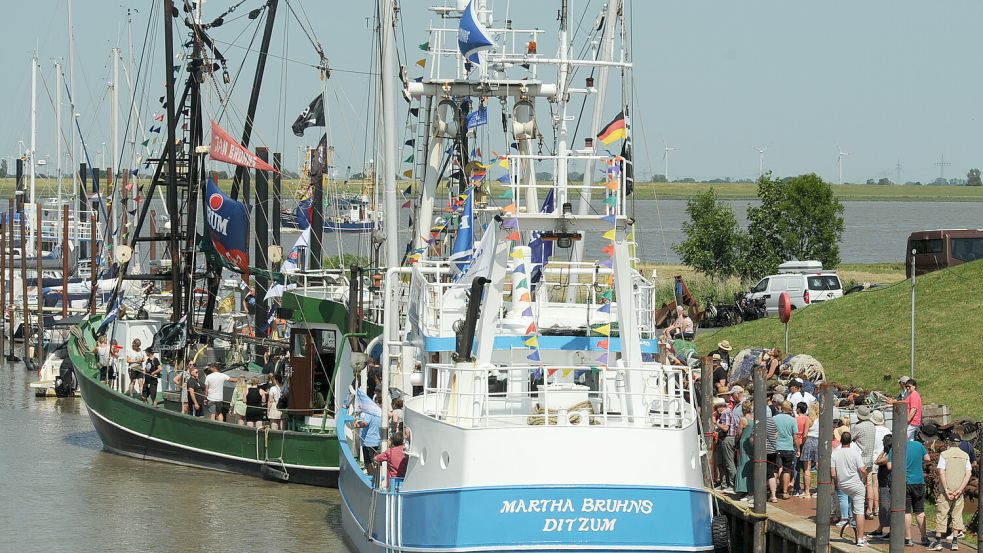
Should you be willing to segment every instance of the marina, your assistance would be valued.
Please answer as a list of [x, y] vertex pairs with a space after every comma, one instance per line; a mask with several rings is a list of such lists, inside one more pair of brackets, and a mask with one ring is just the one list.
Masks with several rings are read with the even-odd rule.
[[[625, 0], [560, 0], [522, 5], [491, 0], [373, 1], [340, 10], [303, 0], [152, 0], [117, 10], [115, 45], [106, 45], [95, 93], [89, 11], [71, 0], [56, 0], [48, 38], [36, 40], [21, 79], [19, 156], [0, 162], [14, 181], [0, 216], [0, 460], [9, 477], [0, 524], [9, 550], [243, 550], [371, 553], [624, 552], [747, 553], [980, 551], [980, 466], [983, 448], [976, 331], [983, 302], [981, 214], [973, 194], [939, 193], [936, 202], [894, 200], [870, 187], [903, 187], [899, 160], [893, 177], [870, 178], [852, 202], [840, 200], [857, 156], [839, 143], [829, 181], [811, 167], [780, 176], [765, 158], [803, 150], [807, 129], [782, 145], [755, 142], [757, 178], [715, 179], [721, 191], [669, 173], [687, 159], [687, 146], [664, 134], [679, 113], [662, 99], [677, 93], [651, 83], [665, 55], [647, 24], [655, 8]], [[983, 186], [978, 168], [947, 180], [943, 154], [935, 187]], [[659, 199], [657, 191], [689, 183], [680, 200]], [[718, 151], [701, 162], [716, 168], [728, 155]]]

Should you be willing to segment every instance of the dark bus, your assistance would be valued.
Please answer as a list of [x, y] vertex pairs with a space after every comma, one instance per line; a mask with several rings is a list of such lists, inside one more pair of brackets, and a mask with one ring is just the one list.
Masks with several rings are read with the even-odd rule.
[[983, 229], [941, 229], [939, 230], [920, 231], [911, 233], [908, 239], [905, 255], [906, 263], [906, 274], [911, 276], [912, 250], [916, 251], [914, 257], [916, 275], [918, 275], [953, 266], [966, 262], [983, 259]]

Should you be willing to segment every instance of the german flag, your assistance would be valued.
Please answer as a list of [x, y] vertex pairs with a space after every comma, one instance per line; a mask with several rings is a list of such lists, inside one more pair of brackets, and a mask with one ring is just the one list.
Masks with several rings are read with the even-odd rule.
[[608, 124], [598, 133], [597, 137], [603, 144], [608, 145], [619, 140], [624, 140], [627, 136], [627, 127], [624, 112], [622, 111]]

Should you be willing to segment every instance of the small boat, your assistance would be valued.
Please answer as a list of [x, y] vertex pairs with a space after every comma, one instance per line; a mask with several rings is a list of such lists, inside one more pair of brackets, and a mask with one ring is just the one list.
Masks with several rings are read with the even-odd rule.
[[[364, 195], [346, 194], [337, 194], [329, 197], [325, 203], [325, 207], [323, 228], [325, 232], [352, 233], [369, 233], [377, 228], [381, 228], [381, 212], [373, 208], [368, 198]], [[311, 201], [307, 200], [299, 203], [293, 212], [285, 211], [281, 212], [281, 223], [283, 227], [303, 229], [309, 226], [312, 215]]]

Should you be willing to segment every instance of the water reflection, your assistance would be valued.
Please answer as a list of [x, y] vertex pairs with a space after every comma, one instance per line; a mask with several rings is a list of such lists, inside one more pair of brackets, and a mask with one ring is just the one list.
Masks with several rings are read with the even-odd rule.
[[20, 363], [0, 364], [0, 466], [4, 466], [4, 493], [0, 508], [0, 535], [4, 536], [3, 550], [60, 552], [120, 550], [165, 551], [183, 550], [336, 552], [346, 550], [340, 536], [340, 498], [336, 490], [280, 484], [242, 476], [125, 457], [104, 451], [80, 398], [35, 398], [28, 384], [35, 376]]

